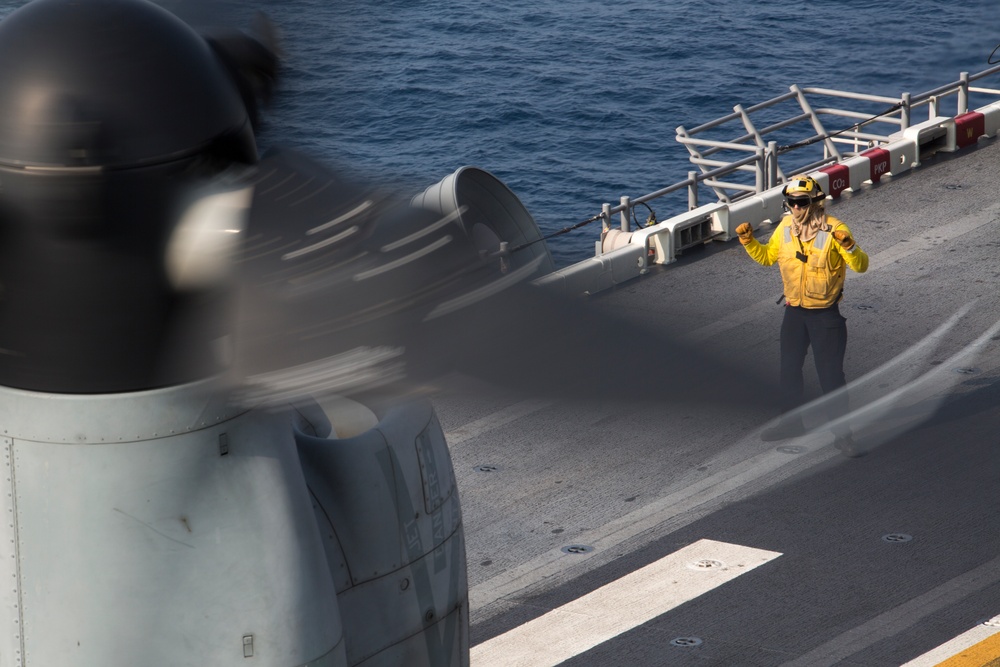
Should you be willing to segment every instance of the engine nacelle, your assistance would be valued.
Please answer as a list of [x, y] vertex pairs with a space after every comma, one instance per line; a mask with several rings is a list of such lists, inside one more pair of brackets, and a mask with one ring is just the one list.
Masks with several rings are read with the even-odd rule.
[[352, 437], [337, 439], [327, 426], [317, 410], [273, 412], [233, 408], [209, 381], [178, 387], [124, 395], [60, 396], [0, 387], [0, 420], [6, 473], [0, 508], [6, 519], [1, 530], [0, 575], [11, 584], [0, 589], [0, 603], [9, 616], [0, 637], [0, 656], [20, 656], [22, 665], [245, 665], [245, 656], [272, 667], [372, 665], [466, 665], [468, 660], [468, 616], [465, 554], [457, 489], [444, 437], [430, 404], [421, 401], [392, 408], [373, 426]]
[[[346, 639], [348, 663], [377, 666], [458, 667], [468, 663], [468, 613], [466, 563], [458, 493], [450, 457], [441, 427], [429, 403], [421, 401], [394, 406], [364, 432], [337, 438], [338, 420], [326, 437], [317, 437], [327, 431], [315, 418], [301, 423], [296, 438], [336, 588]], [[327, 402], [326, 414], [334, 413]]]

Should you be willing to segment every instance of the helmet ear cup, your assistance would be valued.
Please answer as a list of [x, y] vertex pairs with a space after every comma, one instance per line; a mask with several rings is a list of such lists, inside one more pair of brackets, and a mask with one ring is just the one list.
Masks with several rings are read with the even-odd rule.
[[812, 197], [812, 200], [814, 203], [819, 202], [824, 200], [826, 196], [819, 183], [819, 182], [814, 179], [811, 179], [814, 187], [814, 193]]

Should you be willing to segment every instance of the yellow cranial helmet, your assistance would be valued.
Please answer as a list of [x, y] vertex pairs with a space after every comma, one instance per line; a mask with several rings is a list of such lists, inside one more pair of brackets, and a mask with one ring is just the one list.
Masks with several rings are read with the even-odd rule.
[[807, 196], [814, 202], [820, 201], [825, 198], [825, 194], [817, 181], [808, 175], [800, 174], [790, 178], [783, 190], [784, 196], [788, 198], [795, 197]]

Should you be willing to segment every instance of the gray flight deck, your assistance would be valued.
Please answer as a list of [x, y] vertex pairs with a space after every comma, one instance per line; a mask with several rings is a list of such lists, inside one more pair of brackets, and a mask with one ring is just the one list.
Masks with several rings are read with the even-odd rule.
[[[848, 224], [871, 260], [867, 274], [848, 274], [841, 310], [848, 320], [847, 380], [881, 369], [864, 391], [852, 395], [852, 409], [898, 395], [887, 421], [862, 428], [861, 443], [875, 448], [862, 458], [846, 459], [832, 445], [832, 435], [821, 430], [794, 441], [762, 443], [758, 432], [775, 414], [734, 404], [671, 405], [650, 396], [648, 401], [566, 401], [509, 396], [469, 380], [456, 379], [433, 398], [452, 451], [463, 507], [468, 551], [472, 647], [485, 642], [704, 538], [781, 553], [780, 557], [567, 660], [570, 666], [741, 665], [902, 665], [1000, 613], [1000, 347], [987, 343], [976, 355], [952, 358], [1000, 319], [1000, 142], [983, 140], [977, 147], [924, 159], [920, 167], [829, 203], [828, 211]], [[780, 280], [777, 268], [755, 265], [736, 240], [687, 251], [679, 261], [591, 300], [652, 324], [671, 323], [718, 357], [751, 361], [761, 372], [777, 374]], [[971, 301], [973, 305], [936, 346], [921, 341]], [[617, 346], [643, 346], [643, 340], [622, 339], [593, 354], [613, 354]], [[806, 362], [806, 383], [816, 391], [811, 355]], [[685, 377], [662, 376], [662, 384], [685, 383]]]

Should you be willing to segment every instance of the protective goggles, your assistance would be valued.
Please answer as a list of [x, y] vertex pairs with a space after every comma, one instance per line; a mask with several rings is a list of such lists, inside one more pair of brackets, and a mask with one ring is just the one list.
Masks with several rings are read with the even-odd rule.
[[808, 197], [786, 197], [786, 202], [790, 208], [793, 207], [797, 207], [804, 208], [809, 206], [812, 200]]

